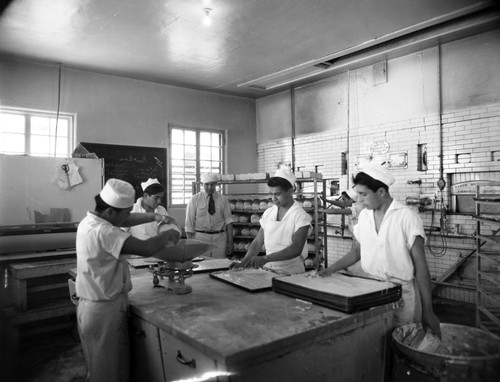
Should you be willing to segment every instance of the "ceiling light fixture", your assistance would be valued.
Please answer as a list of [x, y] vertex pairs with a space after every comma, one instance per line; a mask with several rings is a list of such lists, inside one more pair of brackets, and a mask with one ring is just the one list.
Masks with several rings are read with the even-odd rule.
[[203, 25], [207, 26], [211, 25], [210, 12], [214, 9], [210, 8], [204, 8], [203, 10], [205, 14], [204, 18], [203, 19]]

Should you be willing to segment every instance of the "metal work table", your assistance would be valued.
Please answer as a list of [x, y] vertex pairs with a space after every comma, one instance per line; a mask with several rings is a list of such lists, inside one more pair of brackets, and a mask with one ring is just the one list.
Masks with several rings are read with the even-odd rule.
[[[217, 280], [213, 280], [206, 274], [195, 275], [186, 282], [193, 287], [193, 293], [185, 295], [175, 295], [168, 292], [166, 288], [153, 288], [152, 274], [144, 270], [133, 270], [133, 289], [130, 294], [130, 303], [134, 321], [140, 328], [135, 331], [141, 335], [133, 341], [133, 346], [161, 353], [148, 355], [149, 365], [140, 365], [137, 359], [138, 376], [167, 381], [196, 376], [212, 370], [232, 372], [231, 376], [218, 379], [228, 381], [267, 381], [282, 378], [287, 381], [362, 380], [383, 381], [386, 346], [386, 335], [391, 331], [392, 311], [398, 307], [398, 303], [387, 304], [353, 314], [346, 314], [269, 291], [254, 294]], [[143, 370], [152, 365], [163, 370]], [[153, 363], [150, 357], [157, 358]]]

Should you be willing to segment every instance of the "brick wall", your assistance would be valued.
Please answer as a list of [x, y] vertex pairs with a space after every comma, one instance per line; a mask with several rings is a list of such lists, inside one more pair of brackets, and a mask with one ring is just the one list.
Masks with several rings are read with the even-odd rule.
[[[311, 170], [317, 165], [324, 178], [340, 178], [340, 191], [350, 186], [348, 175], [341, 175], [341, 152], [349, 151], [348, 164], [349, 173], [356, 172], [356, 159], [358, 155], [370, 154], [370, 148], [373, 142], [382, 141], [390, 142], [390, 153], [408, 151], [408, 167], [392, 170], [397, 182], [390, 190], [393, 197], [404, 203], [407, 197], [428, 197], [437, 203], [430, 206], [439, 209], [443, 197], [443, 205], [450, 207], [452, 203], [447, 187], [442, 194], [436, 184], [440, 174], [439, 145], [440, 139], [439, 116], [430, 114], [424, 117], [372, 125], [357, 126], [346, 129], [301, 136], [295, 139], [295, 167]], [[449, 185], [452, 174], [483, 172], [485, 179], [500, 179], [500, 103], [454, 111], [442, 115], [442, 133], [444, 178]], [[472, 238], [476, 229], [476, 222], [470, 216], [448, 213], [446, 217], [446, 225], [450, 230], [459, 223], [460, 235], [453, 237], [451, 233], [445, 238], [447, 248], [446, 253], [441, 252], [443, 238], [436, 233], [432, 234], [430, 240], [432, 251], [426, 247], [426, 255], [432, 277], [436, 279], [463, 257], [468, 255], [475, 249], [475, 243]], [[273, 173], [280, 162], [291, 162], [292, 158], [292, 138], [258, 144], [258, 171]], [[474, 293], [466, 288], [474, 283], [473, 261], [469, 260], [448, 282], [455, 284], [459, 287], [447, 286], [438, 288], [437, 295], [461, 301], [474, 302]], [[337, 232], [338, 228], [333, 227], [328, 229], [328, 259], [329, 265], [344, 255], [350, 247], [351, 240], [341, 237]], [[417, 171], [417, 144], [427, 144], [428, 158], [428, 171]], [[440, 212], [427, 212], [420, 213], [425, 227], [440, 225]], [[329, 215], [328, 220], [331, 224], [340, 225], [340, 217]], [[422, 180], [421, 185], [407, 183], [408, 180]], [[468, 163], [458, 163], [463, 161], [459, 154], [465, 154]]]

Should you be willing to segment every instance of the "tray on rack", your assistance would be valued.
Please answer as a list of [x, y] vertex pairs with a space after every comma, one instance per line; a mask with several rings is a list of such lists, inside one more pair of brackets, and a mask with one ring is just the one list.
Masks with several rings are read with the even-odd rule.
[[349, 313], [396, 301], [401, 298], [401, 285], [388, 282], [373, 279], [350, 276], [338, 273], [324, 278], [314, 276], [310, 273], [306, 273], [277, 278], [272, 279], [272, 287], [275, 292], [298, 298], [337, 310], [344, 312]]

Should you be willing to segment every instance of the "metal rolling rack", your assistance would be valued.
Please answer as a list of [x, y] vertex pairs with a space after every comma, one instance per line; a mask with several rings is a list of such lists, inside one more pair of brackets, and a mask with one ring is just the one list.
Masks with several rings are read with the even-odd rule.
[[[486, 330], [496, 335], [500, 335], [500, 223], [500, 213], [492, 210], [494, 206], [500, 206], [500, 197], [497, 195], [489, 195], [481, 192], [480, 186], [477, 186], [475, 201], [476, 205], [476, 212], [475, 216], [476, 224], [477, 277], [476, 318], [476, 324], [478, 328]], [[486, 232], [484, 225], [490, 226], [490, 231]], [[484, 212], [481, 207], [485, 207]]]
[[[326, 180], [314, 178], [298, 178], [296, 181], [297, 185], [296, 198], [313, 198], [313, 218], [314, 240], [315, 253], [314, 268], [319, 269], [323, 266], [327, 268], [327, 223], [324, 215], [318, 212], [318, 208], [326, 208], [324, 201], [322, 206], [318, 205], [319, 199], [319, 195], [322, 195], [324, 200], [326, 197]], [[256, 179], [252, 180], [220, 180], [217, 184], [224, 185], [264, 184], [266, 184], [268, 179]], [[200, 182], [193, 182], [192, 187], [193, 195], [200, 190]], [[307, 183], [312, 183], [313, 190], [311, 193], [305, 192], [303, 185]], [[240, 195], [243, 200], [246, 194], [231, 193], [230, 196], [238, 197]], [[260, 195], [257, 193], [252, 193], [249, 195]], [[259, 194], [262, 195], [268, 197], [268, 194]], [[320, 184], [322, 188], [320, 192], [319, 189]], [[249, 223], [241, 223], [243, 224], [252, 225]], [[323, 215], [321, 219], [319, 215]]]

